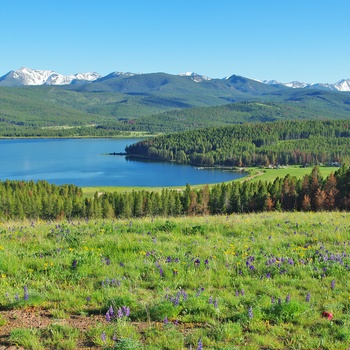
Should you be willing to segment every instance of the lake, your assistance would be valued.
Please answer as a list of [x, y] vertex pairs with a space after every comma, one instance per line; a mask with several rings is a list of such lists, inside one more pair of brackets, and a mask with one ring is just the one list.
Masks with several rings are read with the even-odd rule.
[[158, 186], [162, 187], [175, 186], [202, 184], [218, 183], [233, 180], [245, 176], [244, 173], [207, 169], [198, 169], [194, 167], [163, 163], [135, 161], [128, 160], [123, 156], [112, 156], [107, 154], [113, 152], [124, 152], [125, 146], [138, 141], [137, 139], [11, 139], [7, 140], [0, 140], [0, 180], [45, 180], [53, 184], [74, 184], [81, 187], [96, 186]]

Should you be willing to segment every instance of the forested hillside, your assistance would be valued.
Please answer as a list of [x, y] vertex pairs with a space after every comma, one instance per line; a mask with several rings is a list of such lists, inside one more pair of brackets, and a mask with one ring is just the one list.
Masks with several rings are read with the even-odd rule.
[[347, 162], [350, 158], [350, 134], [348, 121], [284, 121], [271, 123], [251, 123], [240, 125], [234, 125], [226, 127], [201, 129], [161, 136], [141, 141], [126, 148], [127, 154], [131, 156], [139, 156], [151, 159], [165, 161], [173, 161], [177, 163], [201, 166], [240, 166], [290, 164], [312, 164], [338, 162]]
[[236, 182], [219, 184], [211, 187], [205, 186], [199, 189], [194, 189], [187, 185], [184, 191], [164, 189], [160, 192], [143, 190], [139, 191], [106, 193], [102, 195], [95, 194], [93, 198], [84, 198], [81, 189], [73, 185], [53, 186], [44, 181], [33, 182], [11, 181], [0, 182], [0, 218], [4, 220], [29, 218], [50, 220], [54, 219], [87, 218], [141, 217], [146, 216], [169, 216], [223, 214], [255, 212], [278, 210], [288, 211], [301, 210], [305, 211], [336, 210], [350, 210], [350, 169], [344, 165], [336, 172], [323, 179], [317, 166], [310, 175], [305, 175], [303, 179], [298, 180], [294, 177], [287, 175], [284, 179], [278, 178], [273, 182]]
[[303, 119], [329, 120], [336, 119], [348, 119], [350, 115], [350, 93], [344, 92], [288, 88], [280, 85], [272, 86], [234, 75], [227, 79], [214, 79], [209, 81], [195, 82], [189, 77], [177, 76], [161, 73], [130, 75], [108, 76], [84, 85], [5, 87], [0, 87], [0, 136], [10, 137], [14, 136], [57, 137], [86, 136], [110, 136], [121, 131], [144, 131], [152, 133], [181, 131], [195, 128], [226, 125], [234, 123]]

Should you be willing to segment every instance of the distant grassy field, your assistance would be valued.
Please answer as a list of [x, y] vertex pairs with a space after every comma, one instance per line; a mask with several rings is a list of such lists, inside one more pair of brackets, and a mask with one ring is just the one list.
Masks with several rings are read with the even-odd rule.
[[[249, 171], [251, 179], [250, 181], [264, 181], [273, 182], [277, 177], [282, 178], [289, 174], [289, 175], [294, 176], [298, 178], [302, 178], [302, 177], [311, 173], [313, 166], [307, 167], [301, 167], [298, 165], [295, 166], [287, 166], [286, 168], [274, 169], [247, 168], [246, 170]], [[319, 168], [322, 176], [327, 177], [331, 173], [336, 171], [339, 169], [336, 167], [332, 167], [320, 166]], [[240, 179], [240, 181], [244, 181], [247, 179]]]
[[74, 222], [6, 222], [0, 224], [0, 346], [21, 346], [27, 349], [80, 349], [87, 348], [116, 349], [227, 349], [347, 349], [350, 341], [350, 296], [349, 292], [350, 240], [350, 213], [264, 213], [260, 214], [185, 218], [148, 218], [141, 220], [113, 220]]

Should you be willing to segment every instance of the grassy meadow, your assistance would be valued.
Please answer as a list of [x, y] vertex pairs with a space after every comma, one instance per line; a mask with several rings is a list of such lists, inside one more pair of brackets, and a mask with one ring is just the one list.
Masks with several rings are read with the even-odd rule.
[[275, 212], [245, 215], [119, 220], [59, 222], [4, 222], [0, 224], [0, 346], [21, 346], [27, 349], [80, 349], [84, 348], [117, 349], [288, 349], [347, 349], [350, 342], [350, 291], [349, 287], [350, 245], [350, 214], [338, 212], [304, 213], [285, 213]]

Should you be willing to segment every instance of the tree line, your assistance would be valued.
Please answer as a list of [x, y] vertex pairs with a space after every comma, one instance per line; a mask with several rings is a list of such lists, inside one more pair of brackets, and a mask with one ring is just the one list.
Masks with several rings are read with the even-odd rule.
[[42, 219], [46, 220], [98, 218], [123, 218], [153, 216], [185, 216], [242, 213], [269, 211], [293, 211], [350, 210], [350, 169], [344, 165], [340, 169], [323, 180], [318, 167], [314, 167], [311, 173], [299, 179], [289, 175], [283, 178], [277, 178], [272, 182], [235, 182], [218, 184], [210, 187], [207, 185], [199, 189], [194, 189], [188, 184], [183, 191], [167, 189], [160, 191], [139, 190], [141, 191], [105, 193], [100, 196], [97, 192], [92, 199], [83, 196], [82, 189], [74, 185], [64, 185], [58, 186], [42, 181], [34, 182], [14, 181], [8, 180], [0, 182], [0, 220], [21, 219]]
[[350, 162], [350, 122], [339, 121], [290, 121], [258, 123], [251, 123], [221, 127], [206, 128], [161, 136], [141, 141], [127, 147], [126, 151], [129, 156], [141, 156], [149, 159], [201, 166], [243, 166], [301, 164], [313, 164], [337, 162]]

